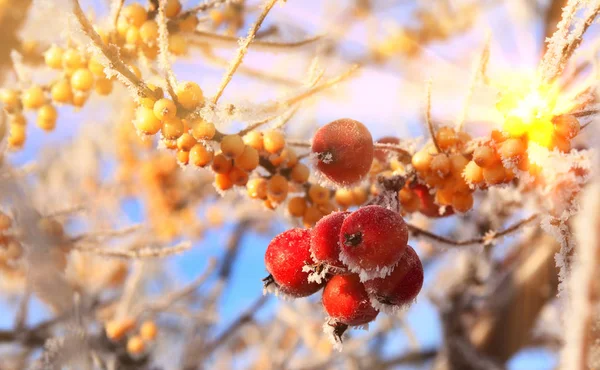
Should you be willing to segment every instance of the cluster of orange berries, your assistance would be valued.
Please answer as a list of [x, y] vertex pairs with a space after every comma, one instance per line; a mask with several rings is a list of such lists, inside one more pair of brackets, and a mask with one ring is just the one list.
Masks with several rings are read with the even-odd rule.
[[[157, 8], [155, 3], [150, 2], [150, 6], [147, 8], [138, 3], [134, 3], [123, 8], [117, 23], [116, 34], [111, 40], [111, 35], [99, 33], [103, 37], [105, 43], [109, 41], [122, 47], [126, 53], [134, 55], [140, 51], [147, 58], [153, 60], [157, 57], [159, 50], [158, 42], [159, 38], [159, 25], [155, 19], [157, 14]], [[192, 12], [186, 12], [182, 13], [182, 6], [179, 0], [168, 0], [165, 9], [165, 15], [167, 19], [167, 26], [169, 31], [168, 42], [169, 51], [175, 55], [183, 55], [187, 53], [187, 42], [184, 36], [185, 32], [193, 32], [196, 28], [198, 24], [198, 17]]]
[[105, 333], [107, 338], [116, 344], [123, 345], [129, 355], [133, 356], [135, 358], [143, 355], [147, 350], [149, 345], [155, 340], [158, 333], [158, 328], [154, 321], [150, 320], [145, 321], [139, 324], [133, 318], [125, 318], [121, 319], [117, 319], [106, 322], [104, 327]]

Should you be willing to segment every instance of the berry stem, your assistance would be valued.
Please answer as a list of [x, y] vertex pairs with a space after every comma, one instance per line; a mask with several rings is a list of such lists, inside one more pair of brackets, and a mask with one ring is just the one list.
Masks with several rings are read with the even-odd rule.
[[344, 243], [346, 246], [350, 246], [354, 247], [358, 245], [362, 242], [362, 235], [361, 231], [353, 234], [345, 234], [344, 236], [345, 240]]
[[349, 326], [346, 324], [342, 323], [338, 321], [329, 321], [327, 324], [333, 328], [333, 332], [332, 332], [335, 342], [339, 343], [343, 343], [343, 336]]
[[277, 285], [274, 279], [274, 278], [270, 273], [268, 276], [262, 279], [264, 289], [265, 288], [266, 288], [273, 284]]

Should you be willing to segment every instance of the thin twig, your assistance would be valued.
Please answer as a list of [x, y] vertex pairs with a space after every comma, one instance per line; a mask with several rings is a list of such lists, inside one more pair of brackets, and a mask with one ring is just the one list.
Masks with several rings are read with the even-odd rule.
[[111, 230], [103, 230], [93, 231], [87, 232], [77, 236], [72, 237], [69, 241], [72, 243], [79, 242], [87, 242], [98, 241], [107, 238], [125, 236], [141, 229], [143, 225], [139, 224], [129, 226], [121, 229]]
[[192, 8], [184, 12], [180, 16], [180, 18], [184, 18], [191, 14], [193, 14], [207, 11], [208, 10], [217, 7], [226, 3], [230, 3], [233, 4], [241, 2], [243, 0], [210, 0], [212, 1], [207, 1]]
[[112, 14], [113, 18], [112, 22], [113, 26], [113, 29], [116, 30], [117, 28], [118, 21], [123, 7], [125, 0], [114, 0], [113, 3], [113, 9]]
[[438, 153], [442, 153], [438, 144], [437, 141], [433, 124], [431, 117], [431, 95], [432, 81], [431, 79], [427, 81], [426, 88], [426, 105], [425, 118], [428, 130], [432, 139], [434, 145]]
[[[251, 40], [251, 44], [254, 49], [276, 50], [281, 49], [291, 49], [305, 46], [316, 42], [322, 39], [324, 35], [316, 35], [297, 41], [286, 42], [280, 41], [264, 41], [255, 39]], [[205, 31], [198, 30], [194, 32], [194, 36], [190, 41], [196, 44], [206, 46], [207, 43], [212, 46], [220, 44], [216, 46], [239, 46], [239, 38]]]
[[181, 253], [191, 248], [191, 242], [182, 242], [173, 246], [158, 248], [144, 248], [132, 250], [122, 250], [98, 247], [82, 247], [75, 244], [74, 249], [86, 253], [92, 253], [108, 257], [116, 257], [133, 259], [148, 258], [161, 258]]
[[156, 21], [158, 25], [159, 39], [158, 46], [159, 44], [159, 56], [160, 64], [166, 76], [167, 89], [173, 100], [178, 103], [174, 88], [177, 84], [176, 78], [171, 67], [169, 59], [168, 38], [167, 20], [165, 14], [165, 9], [167, 0], [159, 0], [158, 15], [157, 13]]
[[252, 27], [250, 29], [246, 38], [242, 42], [238, 49], [236, 57], [233, 60], [228, 70], [224, 76], [217, 92], [217, 93], [212, 100], [212, 104], [216, 104], [238, 68], [242, 62], [248, 50], [249, 46], [266, 17], [269, 12], [278, 0], [268, 0], [265, 4], [263, 10]]
[[540, 215], [535, 214], [510, 226], [504, 230], [493, 234], [487, 234], [481, 237], [460, 241], [453, 240], [430, 232], [413, 225], [408, 224], [409, 231], [415, 236], [424, 236], [435, 241], [448, 245], [457, 247], [462, 246], [484, 244], [488, 244], [493, 240], [503, 237], [516, 231], [522, 227], [535, 220]]

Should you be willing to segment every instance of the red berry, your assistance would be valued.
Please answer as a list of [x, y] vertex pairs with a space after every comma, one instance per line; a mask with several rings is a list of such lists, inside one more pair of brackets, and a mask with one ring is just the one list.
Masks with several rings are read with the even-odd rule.
[[311, 231], [311, 244], [310, 248], [312, 257], [317, 263], [322, 262], [334, 267], [343, 268], [345, 267], [339, 259], [340, 248], [339, 237], [342, 224], [351, 212], [334, 212], [318, 221]]
[[344, 220], [340, 233], [340, 239], [341, 249], [340, 258], [352, 272], [360, 273], [361, 280], [387, 276], [402, 257], [406, 248], [408, 239], [408, 228], [400, 214], [378, 205], [369, 205], [361, 208], [350, 215]]
[[274, 282], [280, 292], [292, 297], [303, 297], [311, 295], [320, 289], [322, 285], [308, 281], [308, 273], [303, 271], [303, 267], [314, 263], [310, 255], [310, 230], [307, 229], [295, 228], [286, 231], [276, 236], [270, 243], [267, 248], [265, 255], [265, 264], [270, 276], [264, 279], [266, 288]]
[[418, 256], [412, 247], [408, 246], [401, 260], [390, 275], [384, 278], [378, 278], [367, 281], [364, 284], [367, 291], [376, 307], [384, 310], [389, 309], [393, 310], [408, 306], [416, 297], [422, 288], [424, 276], [422, 264]]
[[331, 318], [340, 323], [351, 326], [357, 326], [364, 325], [374, 320], [379, 312], [371, 305], [369, 297], [358, 275], [353, 274], [347, 275], [337, 275], [331, 278], [327, 283], [324, 289], [322, 299], [323, 306]]
[[428, 217], [433, 218], [437, 218], [449, 216], [455, 212], [451, 206], [445, 206], [444, 211], [440, 213], [442, 205], [435, 204], [434, 199], [434, 195], [429, 193], [429, 189], [424, 185], [419, 184], [413, 187], [413, 191], [416, 193], [420, 200], [420, 205], [419, 212]]
[[[379, 149], [375, 149], [374, 153], [374, 157], [383, 164], [386, 164], [389, 160], [389, 155], [391, 152], [387, 150]], [[387, 144], [398, 144], [400, 143], [400, 139], [395, 137], [390, 136], [386, 136], [377, 140], [376, 143]]]
[[317, 130], [312, 140], [312, 152], [316, 155], [317, 161], [316, 165], [318, 170], [329, 180], [338, 185], [351, 185], [363, 179], [369, 172], [373, 159], [373, 142], [371, 134], [362, 123], [348, 118], [344, 118], [333, 121]]

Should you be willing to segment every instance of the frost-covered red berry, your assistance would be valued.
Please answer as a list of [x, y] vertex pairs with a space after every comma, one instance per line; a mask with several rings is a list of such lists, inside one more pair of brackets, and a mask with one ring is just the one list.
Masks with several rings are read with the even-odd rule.
[[279, 292], [295, 298], [308, 296], [314, 293], [320, 289], [321, 285], [314, 282], [308, 282], [308, 273], [303, 271], [303, 267], [314, 263], [310, 255], [310, 230], [306, 229], [295, 228], [286, 231], [276, 236], [270, 243], [267, 248], [265, 255], [265, 262], [266, 268], [270, 275], [264, 279], [265, 287], [270, 288], [273, 284], [277, 287]]
[[313, 259], [318, 263], [325, 263], [333, 267], [344, 268], [343, 263], [339, 260], [340, 248], [340, 232], [343, 222], [351, 212], [334, 212], [318, 221], [311, 232], [311, 243], [310, 248]]
[[367, 291], [372, 299], [372, 303], [381, 310], [386, 311], [394, 311], [410, 305], [414, 300], [422, 288], [424, 276], [422, 264], [418, 256], [412, 247], [408, 246], [402, 258], [391, 274], [384, 278], [378, 278], [367, 281], [364, 284]]
[[331, 278], [327, 283], [323, 291], [322, 302], [323, 306], [330, 318], [337, 322], [350, 326], [358, 326], [367, 324], [375, 319], [379, 312], [372, 306], [367, 292], [358, 275], [354, 274], [338, 275]]
[[412, 189], [416, 194], [419, 198], [421, 204], [420, 205], [419, 212], [428, 217], [437, 218], [449, 216], [455, 212], [451, 206], [445, 206], [442, 212], [442, 207], [434, 202], [434, 195], [429, 192], [429, 188], [423, 185], [419, 184]]
[[350, 215], [344, 220], [340, 232], [340, 242], [341, 246], [340, 259], [352, 272], [359, 273], [362, 280], [387, 276], [402, 257], [406, 248], [408, 239], [408, 228], [400, 214], [378, 205], [369, 205], [361, 208]]
[[368, 129], [360, 122], [348, 118], [344, 118], [333, 121], [317, 130], [312, 141], [312, 152], [316, 157], [316, 167], [327, 179], [338, 185], [350, 185], [359, 182], [368, 174], [373, 160], [374, 151], [372, 137]]

